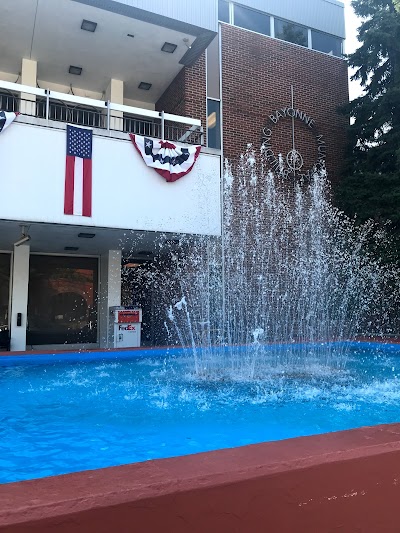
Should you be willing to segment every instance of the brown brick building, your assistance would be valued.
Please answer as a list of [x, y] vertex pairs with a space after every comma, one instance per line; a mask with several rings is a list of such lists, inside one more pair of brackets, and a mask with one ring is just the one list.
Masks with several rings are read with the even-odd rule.
[[[338, 178], [343, 156], [346, 119], [337, 110], [348, 101], [347, 65], [343, 58], [344, 15], [342, 2], [321, 0], [309, 0], [310, 11], [299, 8], [299, 2], [284, 0], [279, 4], [272, 1], [269, 7], [256, 0], [245, 0], [239, 4], [219, 0], [219, 34], [200, 57], [181, 71], [156, 104], [157, 109], [193, 116], [202, 120], [209, 148], [222, 148], [223, 156], [234, 162], [251, 142], [257, 151], [263, 142], [271, 166], [283, 165], [289, 175], [306, 174], [319, 159], [325, 158], [329, 175], [333, 180]], [[290, 19], [280, 18], [281, 13], [290, 13]], [[297, 161], [293, 163], [293, 154]]]

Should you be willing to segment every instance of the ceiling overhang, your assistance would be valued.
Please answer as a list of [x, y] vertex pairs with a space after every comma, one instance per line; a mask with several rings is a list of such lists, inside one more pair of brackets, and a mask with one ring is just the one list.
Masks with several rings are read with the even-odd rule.
[[198, 58], [216, 36], [216, 32], [190, 24], [186, 22], [170, 18], [153, 12], [147, 11], [112, 0], [74, 0], [72, 1], [98, 8], [128, 17], [176, 31], [186, 33], [195, 37], [195, 39], [191, 46], [180, 60], [180, 63], [185, 66], [191, 66]]
[[[124, 257], [143, 257], [160, 255], [160, 242], [180, 242], [181, 235], [170, 233], [112, 228], [79, 226], [33, 222], [25, 222], [0, 219], [0, 253], [13, 251], [15, 243], [21, 239], [22, 231], [29, 236], [30, 240], [26, 242], [30, 247], [30, 253], [43, 254], [78, 255], [98, 256], [106, 253], [110, 250], [121, 250]], [[81, 235], [95, 235], [91, 238], [83, 238]]]
[[[20, 78], [22, 58], [35, 61], [37, 66], [37, 82], [40, 88], [63, 92], [79, 90], [78, 95], [96, 99], [104, 99], [108, 93], [111, 79], [123, 81], [123, 98], [128, 105], [148, 104], [153, 107], [184, 66], [193, 63], [206, 47], [214, 35], [213, 31], [192, 24], [197, 15], [189, 3], [181, 17], [183, 21], [174, 20], [169, 16], [163, 16], [163, 8], [170, 15], [171, 11], [169, 4], [159, 3], [161, 15], [128, 6], [121, 2], [106, 0], [0, 0], [2, 11], [0, 19], [0, 71], [6, 74], [5, 80], [14, 81]], [[93, 32], [83, 31], [83, 20], [90, 23], [96, 27]], [[176, 48], [168, 54], [163, 48], [167, 42]], [[128, 2], [137, 0], [123, 0]]]

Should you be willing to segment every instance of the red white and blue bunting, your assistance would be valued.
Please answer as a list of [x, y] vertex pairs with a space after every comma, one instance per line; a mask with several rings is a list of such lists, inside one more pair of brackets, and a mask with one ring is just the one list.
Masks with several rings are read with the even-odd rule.
[[0, 110], [0, 133], [4, 131], [15, 119], [19, 114], [20, 113], [14, 112], [8, 112]]
[[194, 146], [182, 147], [170, 142], [155, 139], [132, 134], [130, 134], [131, 140], [145, 162], [147, 166], [154, 168], [167, 182], [174, 182], [191, 171], [201, 150], [201, 146]]

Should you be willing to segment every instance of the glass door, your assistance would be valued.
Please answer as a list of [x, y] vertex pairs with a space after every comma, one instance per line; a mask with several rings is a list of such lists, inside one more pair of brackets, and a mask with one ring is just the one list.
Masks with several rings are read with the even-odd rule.
[[27, 344], [32, 345], [97, 343], [98, 297], [98, 260], [94, 258], [31, 255], [28, 297], [28, 313]]

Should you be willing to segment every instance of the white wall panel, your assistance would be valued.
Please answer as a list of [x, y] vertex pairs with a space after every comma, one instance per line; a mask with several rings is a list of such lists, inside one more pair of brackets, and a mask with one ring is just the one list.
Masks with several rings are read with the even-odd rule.
[[117, 3], [120, 3], [171, 18], [175, 20], [181, 21], [213, 31], [217, 31], [217, 21], [216, 0], [112, 0]]
[[15, 122], [0, 135], [0, 159], [2, 163], [0, 178], [0, 219], [130, 229], [149, 231], [162, 231], [214, 235], [220, 234], [220, 163], [219, 156], [201, 153], [192, 172], [174, 183], [168, 183], [152, 169], [147, 167], [127, 136], [127, 140], [97, 136], [93, 136], [93, 214], [92, 218], [63, 215], [65, 168], [66, 131]]

